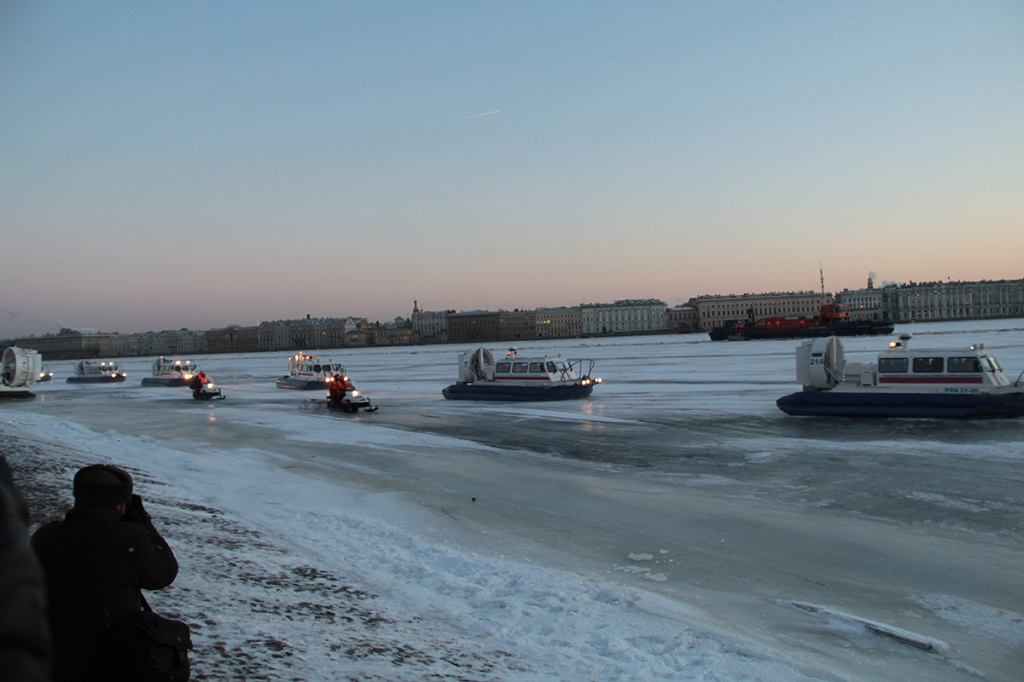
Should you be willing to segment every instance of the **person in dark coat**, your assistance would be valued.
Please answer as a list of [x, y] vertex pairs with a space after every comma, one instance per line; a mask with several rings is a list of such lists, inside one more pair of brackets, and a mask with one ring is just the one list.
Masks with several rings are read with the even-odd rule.
[[5, 458], [0, 455], [0, 678], [10, 682], [46, 682], [50, 680], [51, 656], [50, 640], [46, 616], [44, 575], [38, 561], [29, 544], [27, 530], [29, 519], [28, 506], [17, 487]]
[[48, 612], [55, 657], [53, 682], [108, 682], [138, 679], [126, 669], [126, 657], [114, 653], [110, 643], [120, 620], [129, 618], [143, 609], [142, 589], [155, 590], [169, 586], [177, 575], [178, 565], [171, 548], [155, 528], [138, 495], [134, 494], [131, 475], [116, 466], [97, 464], [82, 468], [75, 474], [73, 486], [75, 504], [63, 520], [44, 525], [32, 537], [31, 543], [41, 561], [47, 584]]

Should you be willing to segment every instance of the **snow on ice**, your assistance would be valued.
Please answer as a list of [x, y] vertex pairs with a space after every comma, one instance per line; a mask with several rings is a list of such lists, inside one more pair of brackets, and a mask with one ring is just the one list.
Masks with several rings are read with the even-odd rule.
[[[713, 343], [692, 336], [531, 343], [532, 349], [595, 358], [604, 381], [591, 400], [539, 406], [451, 404], [440, 398], [440, 388], [454, 379], [457, 346], [331, 351], [382, 410], [359, 418], [298, 410], [304, 396], [273, 388], [283, 358], [253, 354], [196, 358], [229, 397], [218, 405], [193, 403], [184, 392], [138, 387], [150, 359], [130, 360], [127, 386], [64, 386], [70, 363], [49, 363], [55, 382], [36, 387], [36, 401], [0, 404], [0, 445], [40, 525], [69, 508], [72, 473], [87, 462], [111, 462], [127, 468], [182, 566], [175, 584], [151, 597], [155, 609], [193, 624], [195, 680], [330, 680], [1014, 680], [1024, 668], [1024, 619], [1020, 591], [1009, 588], [1022, 565], [1021, 420], [991, 426], [899, 423], [834, 425], [790, 419], [776, 410], [774, 399], [794, 389], [791, 342]], [[1014, 377], [1024, 366], [1024, 321], [918, 325], [912, 330], [938, 344], [984, 341]], [[848, 352], [878, 348], [879, 339], [847, 341]]]

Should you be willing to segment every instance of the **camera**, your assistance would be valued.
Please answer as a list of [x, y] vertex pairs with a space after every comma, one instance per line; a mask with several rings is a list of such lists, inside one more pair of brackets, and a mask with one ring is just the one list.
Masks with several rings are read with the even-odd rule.
[[145, 509], [143, 505], [142, 498], [137, 494], [133, 494], [125, 506], [125, 510], [121, 520], [140, 523], [146, 522], [151, 520], [151, 515]]

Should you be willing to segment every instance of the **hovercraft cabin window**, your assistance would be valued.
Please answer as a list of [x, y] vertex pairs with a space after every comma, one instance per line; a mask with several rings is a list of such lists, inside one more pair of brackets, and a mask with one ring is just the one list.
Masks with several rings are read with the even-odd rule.
[[529, 373], [534, 374], [544, 373], [545, 371], [543, 362], [531, 362], [529, 366]]
[[982, 371], [981, 362], [977, 357], [949, 357], [947, 363], [949, 373], [974, 373]]
[[939, 373], [943, 372], [944, 366], [944, 358], [940, 357], [915, 357], [913, 360], [913, 372], [918, 373]]
[[878, 364], [878, 371], [882, 374], [905, 373], [908, 371], [908, 358], [880, 358]]
[[507, 362], [498, 362], [495, 367], [495, 372], [499, 374], [507, 374], [511, 372], [511, 363]]
[[513, 373], [527, 373], [529, 367], [529, 363], [525, 362], [514, 362], [512, 369]]

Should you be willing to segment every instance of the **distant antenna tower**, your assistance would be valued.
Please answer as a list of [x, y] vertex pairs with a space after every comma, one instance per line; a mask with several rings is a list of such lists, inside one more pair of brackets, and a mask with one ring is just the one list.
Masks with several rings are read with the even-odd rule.
[[821, 287], [821, 305], [825, 305], [826, 301], [825, 294], [825, 290], [823, 274], [823, 267], [821, 263], [819, 263], [819, 271]]

